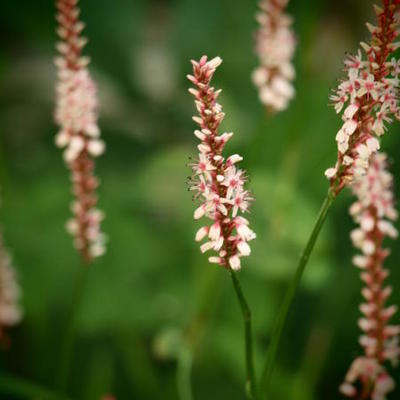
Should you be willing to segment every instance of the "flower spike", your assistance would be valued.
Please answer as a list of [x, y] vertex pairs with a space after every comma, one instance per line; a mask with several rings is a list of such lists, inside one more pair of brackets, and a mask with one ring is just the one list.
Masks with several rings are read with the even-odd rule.
[[363, 332], [359, 341], [364, 350], [364, 355], [353, 362], [340, 389], [343, 394], [352, 398], [362, 395], [364, 399], [385, 400], [386, 396], [394, 387], [394, 381], [387, 372], [384, 362], [389, 360], [393, 365], [397, 365], [400, 354], [399, 340], [400, 326], [388, 323], [398, 307], [385, 305], [386, 301], [392, 290], [390, 286], [384, 286], [384, 282], [389, 273], [383, 266], [383, 262], [389, 254], [389, 250], [383, 247], [383, 241], [385, 237], [395, 238], [399, 235], [391, 222], [397, 218], [392, 191], [392, 176], [387, 170], [387, 158], [385, 154], [378, 153], [371, 157], [370, 165], [365, 175], [356, 179], [352, 187], [357, 200], [349, 210], [359, 227], [352, 231], [351, 238], [355, 247], [360, 250], [361, 254], [354, 257], [353, 264], [361, 270], [361, 278], [365, 285], [361, 292], [364, 300], [359, 309], [364, 316], [357, 322]]
[[19, 323], [22, 318], [22, 310], [19, 304], [19, 300], [21, 291], [17, 281], [16, 273], [12, 265], [11, 257], [8, 252], [4, 247], [2, 235], [0, 231], [0, 341], [7, 341], [6, 329]]
[[259, 98], [269, 111], [274, 112], [282, 111], [287, 108], [288, 104], [295, 94], [292, 82], [295, 76], [295, 71], [292, 63], [292, 59], [295, 51], [296, 41], [294, 33], [291, 27], [292, 23], [291, 17], [284, 12], [289, 0], [261, 0], [259, 4], [260, 11], [257, 13], [256, 18], [260, 26], [256, 34], [256, 53], [258, 57], [260, 65], [253, 71], [252, 76], [253, 82], [259, 91]]
[[248, 211], [252, 196], [244, 187], [247, 178], [245, 172], [236, 166], [243, 158], [236, 154], [225, 159], [222, 154], [224, 146], [233, 134], [229, 133], [218, 134], [219, 126], [225, 115], [222, 110], [222, 106], [216, 100], [220, 92], [209, 85], [216, 69], [223, 61], [218, 57], [208, 61], [205, 55], [198, 61], [192, 61], [193, 67], [193, 75], [187, 76], [196, 88], [189, 89], [190, 94], [194, 94], [198, 115], [192, 118], [200, 127], [193, 133], [201, 141], [198, 146], [199, 154], [198, 159], [191, 166], [193, 173], [189, 188], [195, 192], [195, 197], [201, 200], [201, 205], [193, 212], [196, 220], [205, 216], [212, 221], [211, 225], [201, 227], [196, 234], [196, 241], [201, 241], [207, 237], [207, 241], [200, 246], [202, 252], [213, 250], [217, 255], [209, 257], [209, 261], [233, 270], [239, 270], [241, 266], [241, 257], [250, 255], [250, 248], [247, 242], [254, 239], [256, 235], [249, 227], [248, 221], [238, 214]]
[[338, 150], [337, 162], [335, 166], [326, 170], [325, 175], [331, 181], [331, 186], [337, 193], [355, 179], [366, 174], [371, 156], [379, 150], [380, 146], [379, 139], [387, 129], [386, 125], [390, 124], [394, 118], [400, 119], [400, 109], [398, 105], [398, 99], [400, 64], [393, 56], [394, 51], [398, 48], [400, 42], [396, 41], [399, 33], [399, 0], [382, 0], [382, 8], [375, 7], [377, 18], [377, 25], [366, 24], [371, 36], [368, 43], [361, 42], [357, 54], [349, 56], [344, 60], [344, 69], [347, 77], [341, 81], [338, 87], [330, 97], [337, 113], [342, 112], [343, 125], [336, 135]]
[[96, 189], [99, 183], [93, 173], [94, 167], [94, 158], [102, 154], [105, 148], [104, 142], [100, 138], [100, 132], [97, 122], [97, 110], [98, 106], [96, 86], [89, 73], [87, 66], [89, 62], [88, 58], [81, 55], [82, 50], [87, 40], [80, 35], [85, 25], [79, 20], [80, 11], [77, 6], [78, 0], [59, 0], [55, 3], [59, 11], [56, 18], [59, 23], [58, 34], [61, 39], [57, 46], [60, 55], [55, 62], [58, 69], [58, 81], [56, 89], [57, 99], [55, 114], [55, 119], [60, 128], [56, 138], [57, 146], [65, 149], [63, 155], [66, 163], [71, 172], [71, 177], [75, 199], [70, 207], [74, 217], [67, 222], [67, 230], [75, 237], [75, 245], [86, 264], [90, 264], [93, 258], [100, 256], [105, 252], [105, 238], [100, 229], [100, 223], [104, 217], [102, 212], [96, 208], [97, 200]]

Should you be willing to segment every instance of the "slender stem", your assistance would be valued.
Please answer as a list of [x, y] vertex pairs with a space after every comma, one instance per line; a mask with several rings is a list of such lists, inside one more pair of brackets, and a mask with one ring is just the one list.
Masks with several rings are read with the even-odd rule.
[[191, 376], [196, 353], [201, 343], [207, 324], [209, 324], [214, 310], [218, 302], [219, 294], [218, 288], [221, 275], [218, 269], [207, 268], [207, 273], [203, 271], [200, 278], [195, 281], [200, 282], [199, 297], [196, 302], [196, 309], [188, 325], [183, 330], [183, 343], [177, 359], [177, 384], [180, 400], [189, 400], [194, 397], [192, 389]]
[[233, 284], [241, 309], [244, 321], [245, 327], [245, 343], [246, 365], [246, 388], [248, 396], [252, 399], [257, 399], [256, 383], [254, 370], [253, 359], [252, 329], [251, 326], [251, 313], [250, 308], [241, 288], [240, 283], [234, 271], [230, 270], [230, 272]]
[[65, 391], [67, 387], [71, 362], [73, 354], [74, 343], [76, 330], [76, 324], [79, 311], [84, 295], [88, 274], [89, 266], [83, 263], [80, 267], [77, 274], [71, 308], [70, 308], [63, 339], [60, 348], [60, 363], [56, 378], [56, 384], [58, 389]]
[[179, 353], [178, 359], [177, 374], [177, 385], [179, 397], [180, 400], [193, 400], [191, 384], [192, 357], [191, 350], [184, 345], [183, 345]]
[[330, 189], [322, 205], [312, 231], [305, 248], [301, 255], [295, 274], [285, 294], [283, 302], [280, 309], [272, 332], [271, 341], [267, 352], [266, 359], [261, 379], [260, 387], [261, 391], [261, 396], [266, 399], [268, 398], [268, 394], [269, 386], [283, 329], [292, 303], [297, 289], [300, 283], [304, 271], [322, 227], [326, 219], [326, 217], [331, 206], [336, 197], [335, 191]]
[[4, 395], [12, 396], [16, 396], [21, 399], [28, 399], [55, 400], [69, 400], [69, 398], [63, 394], [54, 392], [35, 383], [6, 374], [0, 373], [0, 393]]

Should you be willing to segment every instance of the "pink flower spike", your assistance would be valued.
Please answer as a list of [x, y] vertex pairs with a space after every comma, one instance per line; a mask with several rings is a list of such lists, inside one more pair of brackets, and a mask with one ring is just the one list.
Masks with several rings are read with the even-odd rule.
[[383, 1], [383, 7], [377, 9], [377, 25], [372, 28], [371, 24], [367, 25], [370, 32], [370, 39], [368, 43], [361, 42], [356, 56], [347, 56], [344, 62], [346, 77], [342, 79], [334, 93], [330, 96], [337, 114], [344, 108], [342, 116], [344, 123], [336, 138], [337, 144], [337, 161], [335, 167], [328, 169], [329, 173], [325, 173], [335, 193], [339, 193], [344, 187], [352, 183], [354, 179], [365, 174], [371, 158], [379, 149], [379, 143], [376, 138], [384, 134], [387, 125], [391, 123], [393, 118], [400, 115], [400, 110], [397, 99], [397, 94], [400, 88], [400, 70], [398, 62], [393, 58], [389, 63], [388, 58], [393, 56], [394, 48], [394, 40], [399, 34], [399, 13], [400, 5], [397, 1]]
[[95, 258], [105, 254], [105, 236], [100, 230], [100, 223], [103, 217], [94, 219], [93, 215], [100, 215], [97, 205], [97, 197], [96, 190], [99, 184], [94, 174], [94, 159], [105, 152], [105, 144], [100, 138], [100, 131], [97, 124], [98, 112], [97, 88], [87, 68], [88, 62], [87, 57], [82, 56], [82, 51], [87, 39], [80, 36], [84, 24], [78, 20], [79, 12], [77, 5], [78, 0], [59, 0], [55, 2], [59, 12], [56, 17], [59, 23], [58, 32], [61, 39], [57, 46], [60, 55], [55, 61], [58, 71], [58, 80], [56, 88], [57, 99], [55, 113], [55, 120], [60, 128], [55, 141], [58, 147], [64, 148], [63, 157], [70, 171], [75, 199], [72, 208], [73, 216], [67, 224], [67, 229], [74, 237], [75, 246], [80, 253], [85, 263], [90, 264]]
[[384, 282], [389, 273], [383, 266], [383, 262], [387, 255], [387, 251], [383, 247], [383, 240], [387, 237], [396, 236], [397, 232], [390, 221], [395, 220], [397, 215], [394, 211], [394, 198], [392, 190], [392, 176], [387, 170], [387, 158], [385, 154], [376, 153], [371, 156], [370, 162], [365, 174], [355, 178], [352, 184], [352, 190], [357, 199], [350, 210], [353, 219], [360, 227], [352, 231], [351, 236], [354, 246], [362, 252], [352, 259], [355, 266], [362, 269], [361, 278], [366, 285], [362, 290], [362, 294], [366, 301], [361, 304], [360, 310], [364, 317], [359, 319], [358, 324], [363, 333], [358, 341], [364, 349], [365, 357], [358, 357], [352, 364], [346, 376], [345, 381], [340, 387], [340, 391], [348, 397], [357, 397], [362, 395], [364, 399], [386, 399], [386, 395], [393, 390], [393, 380], [388, 374], [384, 365], [385, 360], [397, 364], [400, 355], [399, 338], [400, 326], [388, 325], [388, 320], [397, 312], [397, 306], [384, 306], [391, 292], [391, 287], [384, 287]]
[[21, 320], [23, 316], [23, 312], [20, 305], [21, 289], [18, 283], [17, 274], [12, 264], [12, 259], [9, 253], [3, 243], [3, 237], [0, 231], [0, 313], [0, 339], [4, 344], [7, 340], [6, 330], [11, 327], [17, 325]]
[[220, 91], [213, 88], [210, 83], [216, 69], [223, 61], [218, 57], [208, 61], [205, 55], [197, 62], [193, 62], [193, 74], [187, 78], [197, 87], [190, 92], [195, 94], [195, 102], [199, 115], [194, 117], [194, 121], [201, 126], [201, 130], [196, 130], [195, 135], [201, 142], [198, 146], [199, 153], [198, 160], [190, 165], [193, 173], [190, 183], [190, 189], [195, 191], [195, 198], [200, 200], [201, 204], [194, 212], [194, 218], [199, 219], [205, 216], [212, 221], [211, 225], [200, 228], [196, 235], [196, 241], [200, 241], [207, 237], [210, 240], [200, 246], [202, 253], [212, 250], [218, 253], [218, 256], [210, 256], [209, 261], [234, 270], [241, 269], [241, 262], [240, 257], [250, 255], [250, 248], [247, 242], [255, 238], [255, 234], [248, 226], [247, 220], [237, 216], [238, 213], [248, 211], [252, 198], [247, 190], [244, 189], [247, 174], [236, 166], [243, 158], [237, 154], [229, 156], [226, 160], [222, 154], [226, 142], [232, 137], [233, 133], [224, 133], [220, 135], [218, 130], [224, 116], [222, 106], [216, 101]]
[[260, 65], [252, 72], [252, 80], [254, 84], [258, 89], [260, 101], [263, 103], [268, 111], [275, 112], [281, 111], [287, 108], [290, 101], [294, 96], [295, 92], [292, 82], [295, 76], [295, 71], [292, 63], [292, 59], [295, 51], [296, 41], [292, 28], [292, 18], [284, 12], [289, 0], [260, 0], [259, 5], [259, 12], [255, 15], [260, 27], [256, 33], [256, 44], [255, 51], [258, 57]]

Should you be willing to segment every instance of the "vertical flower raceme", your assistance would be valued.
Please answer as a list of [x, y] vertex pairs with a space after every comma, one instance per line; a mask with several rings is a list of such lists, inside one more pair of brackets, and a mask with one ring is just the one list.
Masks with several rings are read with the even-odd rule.
[[398, 342], [398, 336], [400, 332], [400, 326], [388, 324], [389, 320], [398, 308], [394, 306], [387, 306], [386, 301], [392, 290], [390, 286], [385, 286], [384, 282], [389, 274], [382, 264], [390, 251], [382, 246], [385, 237], [396, 238], [398, 234], [391, 222], [398, 217], [393, 205], [392, 182], [392, 176], [387, 170], [387, 160], [385, 154], [377, 153], [372, 156], [366, 175], [356, 178], [352, 187], [357, 200], [351, 207], [350, 212], [359, 227], [351, 232], [351, 238], [355, 247], [361, 251], [361, 255], [356, 255], [353, 261], [356, 266], [361, 269], [361, 278], [365, 285], [361, 292], [364, 300], [359, 309], [363, 315], [357, 323], [363, 332], [359, 341], [364, 350], [364, 355], [353, 362], [340, 389], [342, 393], [350, 397], [362, 399], [382, 400], [386, 399], [386, 394], [394, 388], [394, 381], [389, 375], [384, 365], [384, 361], [390, 361], [393, 365], [397, 364], [400, 353]]
[[55, 60], [58, 68], [58, 81], [56, 89], [57, 99], [55, 114], [55, 119], [60, 128], [56, 138], [57, 146], [64, 148], [64, 158], [71, 172], [71, 177], [75, 199], [71, 206], [73, 217], [67, 224], [68, 231], [74, 236], [76, 247], [88, 265], [94, 257], [100, 256], [105, 252], [104, 237], [100, 230], [100, 223], [103, 218], [103, 213], [96, 208], [97, 200], [96, 189], [98, 185], [98, 181], [93, 172], [94, 168], [94, 158], [103, 153], [105, 147], [103, 141], [99, 138], [100, 132], [97, 123], [97, 99], [96, 86], [91, 77], [87, 68], [89, 60], [81, 55], [82, 49], [86, 43], [86, 39], [80, 35], [85, 25], [79, 19], [80, 10], [77, 6], [78, 0], [59, 0], [55, 3], [58, 9], [57, 19], [59, 26], [57, 31], [61, 41], [56, 45], [61, 55]]
[[256, 16], [260, 26], [256, 36], [256, 51], [260, 64], [253, 72], [252, 79], [259, 91], [259, 96], [262, 103], [266, 106], [268, 110], [274, 112], [286, 109], [290, 100], [294, 97], [295, 93], [292, 83], [295, 76], [295, 71], [292, 65], [292, 60], [296, 45], [295, 36], [291, 28], [292, 21], [291, 17], [284, 13], [288, 0], [261, 0], [259, 4], [260, 10]]
[[399, 8], [400, 0], [382, 0], [382, 7], [375, 6], [375, 12], [377, 16], [377, 26], [367, 23], [367, 27], [372, 35], [368, 43], [361, 42], [361, 48], [355, 56], [348, 56], [344, 61], [345, 66], [346, 78], [342, 80], [331, 97], [337, 114], [344, 110], [342, 115], [343, 125], [336, 136], [338, 148], [338, 154], [336, 166], [328, 169], [325, 174], [331, 183], [331, 187], [338, 193], [345, 186], [350, 183], [356, 178], [366, 173], [371, 155], [377, 152], [380, 145], [377, 138], [383, 135], [386, 129], [385, 125], [392, 122], [393, 117], [399, 119], [400, 113], [398, 102], [400, 63], [393, 56], [394, 51], [399, 48], [400, 42], [396, 41], [399, 31]]
[[0, 341], [6, 339], [6, 329], [18, 323], [22, 317], [22, 311], [19, 305], [20, 289], [17, 282], [16, 274], [11, 262], [11, 258], [4, 246], [1, 231], [0, 234]]
[[242, 160], [241, 156], [235, 154], [226, 158], [222, 155], [223, 149], [228, 140], [232, 137], [233, 133], [226, 133], [218, 134], [219, 126], [225, 115], [222, 110], [222, 106], [217, 101], [220, 91], [210, 86], [210, 82], [217, 67], [221, 64], [222, 60], [218, 57], [208, 61], [205, 55], [197, 62], [192, 60], [193, 68], [193, 75], [188, 75], [188, 79], [197, 87], [189, 89], [190, 93], [194, 95], [196, 105], [199, 115], [192, 118], [200, 127], [193, 133], [201, 141], [198, 146], [199, 154], [198, 159], [191, 165], [193, 172], [191, 180], [191, 190], [195, 191], [195, 197], [201, 200], [201, 204], [196, 210], [193, 217], [197, 220], [204, 216], [212, 220], [211, 225], [201, 227], [196, 235], [196, 240], [201, 241], [207, 237], [207, 241], [201, 245], [201, 251], [214, 250], [218, 254], [209, 258], [210, 262], [219, 264], [237, 271], [241, 266], [240, 257], [250, 255], [250, 249], [248, 242], [256, 237], [255, 233], [250, 229], [248, 221], [237, 213], [248, 211], [252, 196], [244, 187], [246, 180], [245, 172], [236, 166]]

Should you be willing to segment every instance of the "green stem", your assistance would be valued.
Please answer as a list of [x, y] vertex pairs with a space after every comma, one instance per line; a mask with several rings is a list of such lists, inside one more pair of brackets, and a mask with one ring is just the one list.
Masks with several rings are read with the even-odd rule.
[[326, 219], [326, 217], [331, 206], [336, 197], [334, 190], [330, 189], [321, 207], [319, 214], [305, 248], [301, 255], [296, 271], [295, 275], [286, 292], [272, 332], [270, 344], [267, 353], [260, 386], [262, 396], [266, 399], [268, 398], [269, 385], [274, 367], [277, 353], [283, 329], [292, 303], [297, 289], [300, 283], [304, 271], [322, 227]]
[[201, 276], [195, 282], [200, 282], [199, 297], [196, 302], [196, 308], [194, 314], [189, 323], [183, 330], [183, 343], [177, 359], [177, 382], [178, 392], [180, 400], [187, 400], [194, 399], [191, 382], [191, 375], [196, 352], [201, 343], [207, 325], [210, 321], [214, 310], [218, 302], [219, 296], [218, 286], [221, 275], [219, 270], [210, 268], [206, 273], [202, 271]]
[[191, 384], [192, 357], [190, 349], [185, 346], [183, 346], [179, 353], [178, 359], [177, 372], [177, 385], [179, 397], [180, 400], [193, 400]]
[[254, 371], [253, 358], [252, 331], [251, 324], [251, 313], [250, 308], [248, 304], [241, 288], [240, 283], [234, 271], [230, 270], [230, 272], [233, 284], [241, 309], [244, 321], [245, 327], [245, 343], [246, 365], [246, 388], [248, 396], [252, 399], [257, 399], [256, 386], [255, 375]]
[[35, 383], [31, 382], [6, 374], [0, 373], [0, 393], [4, 395], [12, 396], [16, 396], [21, 399], [29, 399], [54, 400], [70, 400], [67, 396], [52, 391]]
[[77, 319], [84, 294], [88, 275], [89, 266], [85, 264], [82, 264], [79, 269], [77, 274], [72, 302], [67, 321], [66, 328], [60, 348], [60, 362], [58, 372], [56, 378], [56, 387], [60, 390], [65, 391], [67, 387], [74, 345]]

